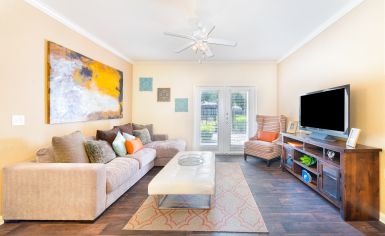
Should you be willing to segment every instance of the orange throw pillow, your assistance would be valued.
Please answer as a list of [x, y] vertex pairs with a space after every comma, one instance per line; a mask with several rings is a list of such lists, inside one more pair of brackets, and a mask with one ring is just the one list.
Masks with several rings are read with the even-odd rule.
[[271, 142], [277, 139], [279, 134], [277, 133], [279, 132], [271, 132], [259, 130], [257, 132], [257, 140], [265, 141], [267, 142]]
[[133, 140], [126, 140], [125, 145], [126, 149], [128, 154], [132, 154], [142, 149], [143, 149], [143, 145], [140, 139], [137, 138]]

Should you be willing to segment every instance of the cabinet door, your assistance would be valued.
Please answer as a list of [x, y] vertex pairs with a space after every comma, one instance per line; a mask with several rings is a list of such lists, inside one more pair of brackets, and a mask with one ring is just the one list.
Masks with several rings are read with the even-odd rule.
[[321, 161], [320, 163], [319, 161], [320, 173], [320, 182], [319, 187], [321, 192], [324, 194], [331, 200], [338, 204], [340, 203], [340, 169], [332, 165]]

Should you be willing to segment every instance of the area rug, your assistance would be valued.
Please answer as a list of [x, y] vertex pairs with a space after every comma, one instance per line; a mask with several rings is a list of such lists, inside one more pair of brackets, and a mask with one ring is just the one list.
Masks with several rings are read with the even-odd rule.
[[156, 204], [154, 198], [149, 196], [123, 229], [126, 230], [142, 230], [165, 231], [208, 231], [231, 232], [268, 232], [265, 223], [257, 205], [253, 198], [252, 194], [241, 169], [239, 163], [230, 163], [218, 162], [216, 165], [216, 192], [212, 204], [212, 208], [208, 210], [190, 209], [165, 209], [160, 210], [156, 208]]

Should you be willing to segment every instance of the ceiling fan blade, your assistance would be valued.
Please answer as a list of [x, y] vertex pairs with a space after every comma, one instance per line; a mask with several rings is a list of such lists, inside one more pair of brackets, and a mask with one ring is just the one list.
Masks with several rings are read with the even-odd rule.
[[231, 46], [235, 47], [237, 44], [237, 42], [229, 40], [222, 39], [216, 38], [208, 38], [207, 41], [207, 43], [212, 44], [227, 46]]
[[209, 58], [214, 56], [213, 52], [211, 50], [208, 45], [205, 47], [205, 51], [204, 52], [206, 57]]
[[175, 50], [176, 53], [179, 53], [188, 49], [194, 45], [195, 43], [195, 41], [193, 41], [189, 43], [184, 45], [181, 47]]
[[212, 25], [210, 29], [209, 27], [209, 31], [208, 29], [206, 36], [207, 37], [212, 33], [215, 28], [215, 25]]
[[182, 38], [189, 39], [194, 41], [196, 40], [193, 36], [185, 34], [174, 33], [170, 32], [164, 32], [165, 35], [170, 36]]

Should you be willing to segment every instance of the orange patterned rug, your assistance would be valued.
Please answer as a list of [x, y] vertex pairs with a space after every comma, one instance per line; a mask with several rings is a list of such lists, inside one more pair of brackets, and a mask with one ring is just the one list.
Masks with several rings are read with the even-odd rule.
[[154, 198], [149, 196], [138, 210], [128, 222], [123, 230], [140, 230], [171, 231], [209, 231], [232, 232], [268, 232], [261, 214], [249, 188], [239, 164], [233, 163], [218, 162], [216, 165], [216, 191], [214, 199], [212, 203], [212, 208], [208, 210], [198, 209], [174, 209], [160, 210], [156, 208], [156, 204]]

